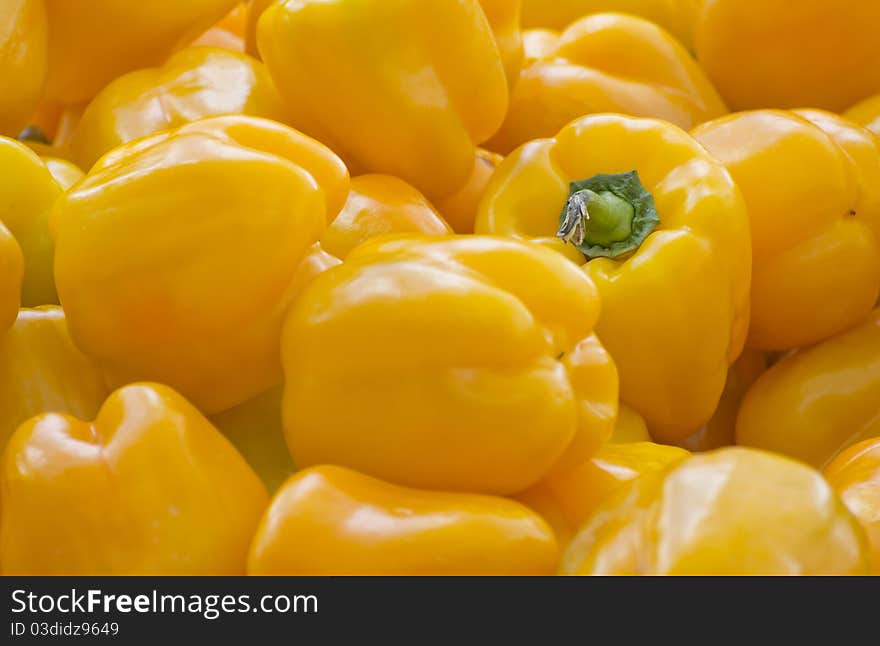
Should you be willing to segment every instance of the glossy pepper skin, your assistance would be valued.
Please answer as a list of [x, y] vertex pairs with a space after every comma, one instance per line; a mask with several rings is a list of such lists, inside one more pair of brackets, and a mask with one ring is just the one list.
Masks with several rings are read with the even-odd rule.
[[727, 167], [745, 197], [749, 213], [753, 251], [752, 318], [748, 342], [751, 347], [764, 350], [783, 350], [809, 345], [842, 332], [864, 319], [875, 305], [880, 294], [880, 141], [869, 131], [830, 113], [814, 110], [788, 112], [767, 110], [734, 114], [706, 124], [694, 130], [694, 138]]
[[559, 572], [568, 575], [856, 575], [868, 573], [869, 555], [865, 532], [819, 473], [796, 461], [759, 451], [736, 447], [695, 456], [635, 480], [606, 501], [581, 528], [563, 557]]
[[43, 161], [23, 144], [0, 136], [0, 167], [2, 174], [0, 181], [0, 221], [14, 237], [21, 249], [24, 261], [24, 277], [21, 289], [21, 304], [26, 307], [58, 303], [53, 274], [53, 262], [54, 246], [50, 232], [49, 219], [54, 203], [63, 194], [63, 190]]
[[342, 210], [330, 224], [320, 240], [324, 251], [344, 260], [352, 250], [367, 239], [383, 234], [400, 233], [421, 233], [427, 235], [452, 235], [453, 231], [436, 210], [420, 192], [402, 180], [388, 175], [363, 175], [352, 179], [348, 199]]
[[451, 491], [510, 494], [527, 488], [560, 462], [579, 462], [593, 454], [612, 432], [617, 399], [617, 377], [613, 363], [591, 332], [600, 310], [595, 286], [577, 267], [550, 250], [500, 238], [402, 236], [370, 240], [356, 249], [343, 264], [320, 275], [301, 294], [287, 315], [281, 349], [285, 375], [284, 420], [287, 443], [298, 467], [335, 463], [401, 485]]
[[537, 514], [510, 500], [473, 494], [424, 491], [401, 487], [336, 466], [320, 466], [304, 470], [289, 479], [274, 498], [253, 538], [248, 561], [249, 575], [423, 575], [552, 575], [559, 554], [553, 532]]
[[67, 0], [46, 0], [49, 25], [49, 70], [45, 93], [49, 98], [67, 105], [85, 102], [95, 96], [107, 83], [129, 71], [158, 65], [175, 50], [182, 48], [222, 17], [236, 4], [236, 0], [157, 0], [147, 3], [124, 0], [90, 0], [86, 2], [71, 2]]
[[851, 512], [861, 521], [867, 532], [871, 544], [873, 573], [880, 576], [880, 437], [875, 437], [853, 446], [839, 454], [826, 468], [824, 473], [829, 483], [840, 496]]
[[47, 306], [20, 310], [15, 324], [4, 334], [0, 335], [0, 450], [20, 425], [32, 417], [48, 412], [67, 414], [83, 419], [92, 419], [109, 393], [98, 365], [75, 347], [69, 336], [63, 311], [58, 306]]
[[696, 55], [701, 65], [732, 109], [783, 108], [814, 107], [839, 112], [880, 89], [880, 40], [875, 36], [880, 22], [880, 4], [872, 0], [800, 0], [794, 4], [788, 0], [704, 0], [696, 13], [693, 29]]
[[48, 46], [47, 19], [43, 0], [4, 0], [0, 7], [0, 135], [15, 136], [26, 126], [38, 103], [47, 72]]
[[610, 443], [621, 444], [641, 442], [651, 442], [651, 437], [647, 425], [643, 418], [636, 412], [628, 406], [620, 402], [618, 408], [618, 412], [613, 433], [609, 441]]
[[765, 354], [757, 350], [746, 349], [733, 365], [729, 368], [726, 382], [720, 401], [711, 419], [699, 429], [679, 442], [680, 446], [694, 452], [702, 452], [730, 446], [736, 443], [736, 420], [744, 398], [750, 388], [768, 368], [768, 362]]
[[[741, 353], [749, 318], [750, 249], [747, 218], [743, 201], [728, 172], [683, 131], [665, 122], [612, 115], [592, 115], [573, 122], [554, 138], [529, 142], [505, 159], [494, 176], [481, 205], [475, 231], [539, 241], [581, 265], [596, 284], [604, 304], [596, 332], [620, 370], [621, 400], [643, 416], [655, 437], [668, 442], [688, 435], [711, 418], [721, 395], [728, 367]], [[561, 222], [560, 212], [576, 204], [581, 180], [603, 180], [604, 175], [634, 171], [653, 200], [659, 220], [654, 229], [637, 227], [633, 217], [631, 234], [605, 246], [597, 245], [591, 254], [613, 253], [619, 243], [629, 250], [616, 257], [586, 257], [580, 248], [557, 237]]]
[[13, 236], [0, 219], [0, 334], [4, 333], [15, 321], [20, 304], [21, 288], [24, 272], [24, 261], [20, 247]]
[[845, 112], [843, 116], [848, 119], [862, 125], [876, 134], [880, 135], [880, 93], [862, 101]]
[[624, 444], [605, 444], [593, 457], [570, 469], [556, 471], [536, 485], [517, 496], [518, 500], [533, 508], [550, 521], [561, 544], [567, 544], [597, 507], [623, 485], [645, 474], [660, 470], [689, 456], [689, 451], [676, 447], [656, 444], [646, 441]]
[[0, 518], [0, 566], [4, 575], [243, 575], [249, 541], [269, 500], [262, 483], [228, 441], [187, 401], [166, 386], [136, 383], [114, 392], [104, 403], [94, 422], [84, 422], [69, 416], [48, 414], [32, 418], [18, 429], [4, 451], [1, 476], [2, 514]]
[[669, 31], [690, 50], [692, 45], [692, 29], [695, 10], [701, 0], [523, 0], [522, 23], [524, 28], [545, 28], [561, 30], [581, 18], [590, 14], [605, 12], [616, 12], [634, 15], [659, 25]]
[[211, 47], [191, 47], [175, 54], [161, 67], [135, 71], [117, 78], [101, 91], [88, 106], [72, 135], [69, 146], [74, 160], [83, 168], [88, 169], [106, 152], [124, 143], [203, 118], [228, 114], [243, 114], [280, 121], [285, 119], [284, 108], [264, 66], [246, 55]]
[[786, 454], [820, 468], [828, 464], [838, 452], [862, 440], [880, 435], [880, 327], [880, 310], [875, 310], [864, 323], [850, 331], [784, 358], [772, 367], [752, 386], [743, 402], [737, 421], [736, 431], [737, 443]]
[[640, 18], [623, 14], [604, 13], [591, 15], [569, 26], [560, 36], [554, 47], [544, 57], [527, 63], [513, 91], [507, 116], [500, 130], [485, 146], [504, 154], [532, 139], [552, 136], [571, 121], [586, 114], [612, 112], [667, 120], [685, 129], [725, 114], [727, 110], [717, 93], [685, 48], [661, 27]]
[[296, 282], [301, 262], [346, 199], [349, 181], [345, 165], [323, 145], [280, 124], [243, 115], [202, 120], [121, 146], [106, 156], [56, 204], [53, 219], [56, 247], [55, 272], [72, 337], [79, 347], [102, 363], [113, 385], [147, 378], [173, 386], [209, 415], [245, 402], [281, 381], [279, 342], [283, 314], [298, 289]]
[[409, 0], [334, 0], [327, 2], [284, 2], [273, 4], [261, 16], [258, 27], [258, 48], [290, 111], [292, 124], [339, 152], [355, 174], [374, 173], [389, 174], [405, 180], [431, 199], [452, 194], [466, 182], [474, 164], [475, 146], [489, 138], [499, 128], [509, 103], [503, 64], [488, 21], [476, 0], [426, 0], [415, 4]]

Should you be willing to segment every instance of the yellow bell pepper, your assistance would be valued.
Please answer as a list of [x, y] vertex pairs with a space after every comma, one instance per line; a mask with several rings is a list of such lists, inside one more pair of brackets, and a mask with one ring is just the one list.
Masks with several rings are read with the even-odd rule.
[[240, 2], [222, 19], [196, 39], [190, 46], [206, 46], [217, 47], [239, 53], [245, 53], [245, 41], [247, 14], [247, 2]]
[[276, 122], [243, 116], [209, 118], [127, 144], [104, 156], [88, 175], [58, 201], [52, 216], [56, 246], [55, 268], [58, 288], [75, 344], [100, 361], [113, 385], [144, 379], [158, 381], [176, 388], [208, 415], [239, 405], [280, 382], [279, 340], [284, 311], [296, 293], [295, 281], [300, 263], [347, 198], [349, 180], [345, 165], [323, 145]]
[[577, 20], [589, 14], [604, 12], [616, 12], [635, 15], [655, 23], [669, 31], [688, 48], [692, 48], [692, 32], [694, 15], [701, 0], [523, 0], [522, 23], [525, 28], [538, 28], [563, 29]]
[[24, 261], [20, 246], [0, 219], [0, 336], [15, 322], [19, 307], [24, 271]]
[[25, 145], [10, 139], [0, 137], [0, 209], [0, 220], [12, 234], [20, 246], [23, 254], [25, 270], [21, 291], [22, 306], [29, 307], [58, 303], [53, 276], [53, 243], [49, 228], [49, 217], [54, 203], [63, 194], [63, 190], [43, 161]]
[[762, 108], [797, 108], [808, 106], [839, 112], [880, 90], [880, 39], [876, 38], [880, 21], [880, 4], [874, 0], [769, 0], [703, 0], [696, 14], [693, 28], [695, 51], [701, 65], [732, 109], [738, 110]]
[[86, 419], [93, 418], [109, 393], [98, 365], [79, 351], [73, 344], [69, 336], [63, 311], [58, 306], [46, 306], [41, 308], [20, 310], [15, 325], [4, 334], [0, 334], [0, 452], [17, 427], [32, 417], [47, 412], [67, 414]]
[[734, 114], [696, 128], [693, 136], [714, 156], [725, 164], [744, 195], [749, 212], [754, 260], [751, 302], [752, 318], [748, 342], [751, 347], [764, 350], [784, 350], [812, 344], [851, 328], [867, 316], [880, 296], [880, 141], [869, 131], [832, 114], [814, 110], [787, 112], [767, 110]]
[[617, 444], [621, 444], [643, 442], [651, 442], [651, 437], [646, 423], [642, 417], [630, 407], [621, 402], [618, 407], [618, 413], [615, 424], [614, 430], [609, 442]]
[[162, 67], [136, 71], [118, 78], [101, 91], [88, 106], [71, 137], [69, 145], [74, 160], [83, 168], [89, 169], [103, 154], [124, 143], [206, 117], [228, 114], [243, 114], [280, 121], [284, 121], [284, 108], [264, 66], [245, 55], [210, 47], [192, 47], [175, 54]]
[[685, 48], [663, 29], [643, 19], [622, 14], [605, 13], [592, 15], [573, 24], [561, 34], [556, 47], [544, 57], [526, 65], [513, 91], [507, 116], [500, 130], [485, 146], [505, 154], [527, 141], [552, 136], [572, 120], [590, 113], [617, 112], [642, 117], [664, 119], [686, 129], [726, 113], [726, 108], [716, 92]]
[[[236, 407], [212, 416], [210, 420], [236, 447], [263, 481], [269, 491], [274, 493], [295, 469], [284, 439], [281, 415], [281, 406], [282, 389], [279, 385]], [[300, 265], [290, 287], [292, 293], [297, 293], [327, 269], [341, 264], [340, 260], [324, 251], [319, 243], [315, 243]]]
[[533, 141], [506, 158], [495, 174], [482, 203], [475, 231], [540, 241], [582, 265], [596, 284], [604, 305], [596, 331], [620, 369], [621, 399], [644, 417], [654, 437], [663, 441], [680, 440], [710, 419], [722, 394], [728, 366], [740, 355], [748, 326], [748, 300], [751, 261], [747, 217], [742, 199], [728, 173], [685, 133], [670, 123], [613, 115], [592, 115], [573, 122], [552, 139]]
[[695, 456], [633, 481], [601, 505], [574, 538], [562, 559], [561, 574], [574, 575], [842, 575], [867, 574], [869, 554], [865, 532], [819, 473], [793, 460], [745, 448], [730, 448]]
[[561, 36], [561, 32], [548, 29], [528, 29], [523, 32], [523, 43], [525, 64], [527, 65], [537, 60], [552, 57], [558, 49]]
[[724, 390], [717, 408], [711, 419], [697, 431], [680, 441], [679, 445], [691, 451], [700, 452], [721, 448], [735, 444], [736, 432], [736, 421], [743, 399], [750, 388], [769, 367], [765, 354], [754, 350], [746, 349], [736, 362], [729, 368]]
[[350, 192], [344, 208], [328, 227], [320, 240], [324, 251], [344, 260], [354, 248], [371, 237], [389, 233], [420, 233], [440, 236], [453, 234], [452, 230], [422, 194], [407, 183], [395, 177], [384, 175], [364, 175], [352, 179]]
[[579, 528], [600, 504], [626, 483], [648, 473], [660, 470], [689, 456], [689, 451], [676, 447], [656, 444], [647, 441], [625, 444], [605, 444], [594, 457], [568, 470], [557, 470], [536, 485], [517, 496], [519, 501], [533, 508], [552, 524], [561, 546], [567, 545]]
[[0, 135], [16, 136], [27, 125], [38, 103], [47, 73], [48, 50], [47, 19], [43, 0], [4, 0], [0, 5]]
[[494, 172], [504, 158], [500, 155], [478, 147], [476, 152], [474, 165], [469, 179], [458, 191], [446, 197], [436, 201], [437, 208], [455, 232], [459, 234], [469, 234], [473, 233], [479, 205]]
[[745, 398], [737, 420], [736, 433], [737, 443], [786, 454], [820, 468], [826, 465], [842, 450], [864, 439], [880, 435], [880, 418], [878, 414], [880, 398], [880, 308], [861, 325], [832, 339], [784, 358], [768, 370], [752, 387]]
[[85, 174], [78, 166], [69, 161], [52, 157], [41, 157], [41, 159], [55, 181], [62, 189], [66, 191], [74, 184], [83, 178]]
[[65, 415], [47, 414], [30, 419], [15, 432], [3, 455], [0, 477], [0, 569], [4, 575], [235, 575], [244, 573], [249, 542], [269, 499], [260, 480], [227, 440], [187, 401], [166, 386], [136, 383], [114, 392], [103, 405], [93, 423]]
[[266, 9], [273, 4], [282, 2], [284, 0], [250, 0], [247, 4], [246, 30], [245, 33], [245, 51], [253, 57], [259, 59], [261, 58], [257, 41], [257, 28], [259, 20]]
[[475, 147], [490, 137], [500, 126], [509, 102], [503, 64], [487, 20], [476, 0], [449, 0], [415, 3], [410, 0], [337, 0], [330, 2], [284, 2], [273, 4], [263, 13], [258, 26], [259, 50], [291, 113], [291, 124], [328, 145], [343, 157], [355, 174], [378, 173], [401, 177], [431, 199], [447, 196], [464, 185], [473, 168]]
[[322, 466], [305, 470], [292, 477], [275, 496], [253, 539], [248, 560], [249, 575], [552, 575], [559, 555], [552, 529], [535, 513], [513, 501], [487, 496], [423, 491], [396, 486], [337, 466]]
[[401, 236], [367, 241], [348, 256], [344, 264], [319, 275], [301, 294], [289, 311], [282, 339], [285, 434], [296, 465], [339, 464], [397, 484], [440, 490], [509, 494], [528, 488], [561, 461], [575, 464], [589, 457], [611, 434], [618, 395], [614, 365], [592, 333], [600, 309], [596, 289], [586, 275], [558, 254], [541, 247], [498, 238]]
[[841, 497], [849, 509], [862, 523], [866, 530], [872, 547], [872, 561], [874, 574], [880, 575], [880, 437], [876, 437], [853, 446], [843, 452], [829, 464], [824, 473], [830, 484]]
[[880, 135], [880, 93], [861, 102], [854, 106], [844, 113], [844, 117], [867, 128], [876, 134]]
[[236, 4], [236, 0], [154, 0], [148, 3], [125, 0], [90, 0], [86, 2], [71, 2], [67, 0], [46, 0], [49, 29], [49, 68], [46, 90], [48, 98], [69, 105], [90, 100], [109, 82], [127, 72], [160, 64], [172, 52], [185, 46], [221, 18]]

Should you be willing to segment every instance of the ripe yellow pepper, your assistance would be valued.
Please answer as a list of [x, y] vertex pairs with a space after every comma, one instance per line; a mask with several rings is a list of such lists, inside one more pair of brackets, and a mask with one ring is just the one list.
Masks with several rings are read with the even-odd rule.
[[619, 444], [642, 442], [651, 442], [651, 437], [647, 425], [643, 418], [636, 412], [628, 406], [621, 402], [618, 407], [618, 413], [613, 433], [608, 442]]
[[192, 47], [175, 54], [163, 66], [129, 73], [115, 80], [100, 92], [88, 106], [71, 137], [69, 145], [73, 158], [82, 168], [88, 169], [106, 152], [134, 139], [179, 126], [202, 118], [227, 114], [245, 114], [280, 121], [284, 121], [284, 108], [264, 66], [246, 55], [209, 47]]
[[292, 307], [283, 328], [282, 355], [285, 376], [284, 421], [287, 440], [296, 465], [340, 464], [397, 484], [441, 490], [509, 494], [528, 488], [562, 460], [575, 464], [589, 457], [612, 432], [618, 395], [616, 372], [610, 358], [592, 334], [599, 311], [598, 295], [589, 277], [558, 254], [544, 248], [501, 238], [399, 236], [369, 240], [349, 255], [344, 264], [320, 275], [303, 291]]
[[87, 101], [96, 95], [107, 83], [129, 71], [159, 64], [172, 52], [185, 46], [221, 18], [236, 4], [236, 0], [157, 0], [147, 3], [124, 0], [90, 0], [86, 2], [71, 2], [67, 0], [46, 0], [49, 29], [49, 68], [46, 90], [48, 98], [68, 105]]
[[581, 529], [562, 558], [561, 574], [574, 575], [831, 575], [868, 574], [869, 554], [865, 532], [819, 473], [793, 460], [745, 448], [728, 448], [682, 460], [661, 471], [645, 475], [618, 491], [600, 507]]
[[844, 117], [867, 128], [876, 134], [880, 135], [880, 93], [861, 102], [854, 106], [844, 113]]
[[876, 437], [853, 446], [843, 452], [825, 469], [824, 473], [829, 482], [853, 514], [861, 521], [867, 532], [872, 548], [872, 561], [874, 574], [880, 575], [880, 437]]
[[326, 466], [310, 468], [292, 477], [275, 496], [254, 537], [248, 560], [249, 575], [552, 575], [557, 563], [558, 548], [552, 531], [538, 515], [514, 501], [489, 496], [423, 491], [401, 487], [339, 467]]
[[721, 448], [735, 444], [736, 432], [736, 421], [743, 399], [750, 388], [768, 368], [768, 363], [764, 353], [747, 348], [736, 362], [729, 368], [726, 383], [719, 403], [711, 419], [697, 431], [682, 440], [679, 445], [691, 451], [700, 452]]
[[20, 426], [5, 449], [0, 476], [2, 499], [0, 521], [0, 568], [4, 575], [231, 575], [244, 574], [249, 542], [269, 499], [261, 482], [227, 440], [187, 401], [166, 386], [135, 383], [111, 394], [92, 423], [68, 416], [49, 413], [33, 418]]
[[109, 393], [104, 383], [102, 374], [96, 363], [81, 353], [73, 344], [68, 333], [63, 311], [57, 305], [32, 309], [21, 309], [13, 327], [0, 336], [0, 451], [18, 427], [31, 417], [48, 412], [67, 414], [86, 419], [93, 418]]
[[877, 29], [880, 24], [880, 3], [873, 0], [774, 0], [703, 0], [695, 16], [693, 31], [696, 53], [700, 63], [732, 109], [815, 107], [835, 111], [841, 111], [880, 90], [880, 41], [877, 37]]
[[554, 48], [543, 58], [530, 62], [523, 71], [513, 91], [507, 116], [499, 132], [486, 144], [488, 148], [506, 154], [518, 146], [533, 139], [552, 136], [570, 121], [586, 114], [608, 112], [618, 112], [634, 116], [664, 119], [686, 129], [726, 113], [726, 108], [716, 92], [685, 48], [663, 29], [643, 19], [623, 14], [604, 13], [592, 15], [573, 24], [561, 34]]
[[58, 303], [53, 276], [53, 243], [49, 227], [50, 212], [57, 199], [63, 194], [63, 190], [43, 161], [24, 144], [0, 136], [0, 221], [12, 234], [23, 252], [25, 272], [21, 290], [21, 301], [23, 306], [28, 307]]
[[728, 367], [740, 354], [748, 326], [748, 299], [751, 261], [747, 218], [743, 201], [727, 171], [686, 134], [670, 123], [613, 115], [592, 115], [573, 122], [553, 138], [530, 142], [505, 159], [493, 177], [480, 208], [475, 231], [540, 241], [582, 265], [596, 284], [604, 304], [596, 332], [614, 358], [620, 372], [622, 400], [643, 416], [655, 437], [666, 442], [687, 436], [711, 418], [722, 392]]
[[48, 48], [47, 19], [43, 0], [4, 0], [0, 5], [0, 135], [16, 136], [27, 125], [38, 103], [47, 72]]
[[813, 110], [787, 112], [766, 110], [734, 114], [706, 124], [693, 131], [695, 138], [726, 166], [742, 191], [748, 207], [753, 251], [752, 318], [748, 342], [751, 347], [764, 350], [784, 350], [813, 344], [852, 327], [867, 316], [880, 296], [880, 141], [868, 130], [829, 113]]
[[660, 470], [689, 456], [689, 451], [676, 447], [656, 444], [647, 441], [625, 444], [605, 444], [595, 456], [568, 470], [557, 470], [536, 485], [517, 496], [518, 500], [538, 511], [553, 527], [561, 545], [566, 545], [585, 521], [599, 505], [623, 485], [645, 474]]
[[384, 175], [364, 175], [352, 179], [350, 192], [344, 208], [328, 227], [320, 240], [324, 251], [344, 260], [354, 248], [371, 237], [389, 233], [422, 233], [428, 235], [451, 235], [453, 231], [422, 194], [407, 183], [395, 177]]
[[0, 219], [0, 336], [15, 322], [20, 303], [21, 289], [24, 272], [24, 261], [20, 246]]
[[217, 47], [239, 53], [245, 53], [245, 39], [247, 15], [247, 2], [239, 2], [226, 16], [205, 32], [190, 45], [193, 46], [208, 46]]
[[84, 172], [77, 166], [68, 160], [51, 157], [40, 157], [54, 179], [62, 189], [66, 191], [74, 184], [84, 177]]
[[577, 20], [589, 14], [604, 12], [617, 12], [635, 15], [655, 23], [669, 31], [689, 49], [692, 45], [692, 30], [695, 11], [700, 0], [523, 0], [522, 23], [525, 28], [538, 28], [563, 29]]
[[454, 231], [459, 234], [469, 234], [473, 233], [479, 205], [493, 174], [504, 158], [500, 155], [478, 147], [476, 152], [474, 165], [470, 177], [463, 187], [451, 195], [436, 201], [437, 208]]
[[346, 200], [349, 182], [346, 166], [323, 145], [276, 122], [243, 116], [209, 118], [127, 144], [104, 156], [88, 175], [58, 201], [52, 216], [56, 246], [55, 268], [58, 288], [75, 344], [100, 361], [113, 385], [144, 379], [159, 381], [177, 389], [209, 415], [238, 405], [280, 382], [279, 339], [284, 312], [296, 292], [295, 281], [301, 261]]
[[336, 0], [332, 2], [284, 2], [273, 4], [263, 13], [258, 26], [259, 50], [291, 113], [291, 124], [327, 144], [344, 158], [354, 174], [375, 173], [394, 175], [408, 182], [431, 199], [447, 196], [464, 185], [473, 168], [475, 147], [490, 137], [500, 126], [509, 102], [503, 64], [487, 20], [476, 0], [433, 0], [424, 3], [407, 0]]
[[751, 388], [742, 404], [736, 427], [737, 443], [789, 455], [820, 468], [828, 464], [838, 452], [864, 439], [880, 435], [880, 328], [880, 308], [871, 314], [866, 322], [852, 330], [817, 345], [784, 358], [768, 370]]

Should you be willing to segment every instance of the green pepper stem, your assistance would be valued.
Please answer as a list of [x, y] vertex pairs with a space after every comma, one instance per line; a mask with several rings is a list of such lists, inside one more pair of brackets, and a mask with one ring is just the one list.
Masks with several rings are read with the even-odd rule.
[[584, 244], [608, 246], [612, 243], [627, 239], [632, 234], [632, 223], [635, 216], [635, 208], [624, 199], [609, 191], [598, 192], [586, 189], [572, 193], [567, 204], [564, 219], [556, 236], [577, 246]]

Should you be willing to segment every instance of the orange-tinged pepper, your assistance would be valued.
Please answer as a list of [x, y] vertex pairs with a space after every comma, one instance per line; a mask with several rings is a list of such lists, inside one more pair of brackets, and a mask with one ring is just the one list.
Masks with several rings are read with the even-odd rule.
[[214, 26], [228, 31], [233, 34], [244, 39], [247, 27], [247, 15], [249, 2], [246, 0], [242, 0]]
[[795, 4], [789, 0], [703, 0], [694, 16], [693, 33], [697, 58], [730, 107], [736, 110], [767, 108], [797, 108], [808, 106], [839, 112], [880, 90], [880, 41], [877, 37], [877, 29], [880, 24], [880, 3], [873, 0], [799, 0]]
[[573, 24], [561, 34], [554, 49], [526, 66], [513, 90], [509, 111], [501, 129], [485, 146], [504, 154], [532, 139], [550, 137], [571, 121], [586, 114], [616, 111], [634, 116], [664, 119], [686, 129], [726, 113], [727, 109], [699, 67], [682, 45], [660, 27], [637, 17], [620, 14], [607, 13], [591, 15]]
[[284, 312], [296, 293], [299, 265], [347, 197], [349, 180], [344, 164], [323, 145], [281, 124], [251, 117], [231, 116], [207, 119], [123, 145], [107, 155], [57, 203], [52, 217], [56, 244], [55, 272], [74, 343], [103, 364], [113, 385], [144, 379], [168, 383], [209, 415], [239, 405], [281, 381], [279, 342]]
[[862, 440], [880, 435], [880, 308], [871, 314], [866, 322], [848, 332], [784, 358], [770, 368], [750, 389], [744, 400], [737, 420], [736, 433], [737, 443], [789, 455], [820, 468], [826, 465], [842, 450]]
[[749, 310], [750, 250], [747, 215], [740, 194], [727, 171], [690, 137], [672, 124], [617, 115], [592, 115], [573, 122], [552, 139], [537, 140], [521, 147], [502, 162], [492, 179], [481, 204], [475, 231], [538, 241], [582, 265], [598, 287], [603, 303], [597, 333], [620, 370], [621, 399], [644, 417], [654, 437], [668, 442], [688, 435], [711, 418], [723, 390], [727, 368], [740, 354], [748, 328]]
[[109, 393], [99, 367], [74, 346], [69, 336], [63, 311], [58, 306], [46, 306], [41, 308], [21, 310], [13, 327], [0, 336], [0, 451], [20, 424], [37, 415], [49, 412], [67, 414], [83, 419], [92, 419]]
[[422, 233], [428, 235], [450, 235], [454, 232], [422, 194], [403, 180], [388, 175], [363, 175], [352, 179], [348, 199], [342, 210], [330, 224], [321, 239], [323, 250], [343, 260], [357, 246], [369, 238], [388, 233]]
[[558, 254], [542, 247], [499, 238], [399, 236], [368, 240], [348, 256], [345, 263], [318, 276], [297, 298], [285, 322], [281, 354], [285, 373], [284, 426], [294, 462], [301, 467], [337, 463], [395, 483], [431, 489], [507, 494], [523, 490], [541, 478], [563, 457], [576, 464], [610, 436], [618, 396], [614, 367], [592, 334], [600, 303], [590, 278]]
[[564, 554], [559, 572], [569, 575], [832, 575], [867, 574], [869, 553], [865, 532], [819, 473], [793, 460], [760, 451], [735, 447], [694, 456], [634, 480], [606, 500], [585, 523]]
[[761, 350], [783, 350], [812, 344], [844, 331], [864, 319], [877, 302], [880, 291], [880, 141], [870, 131], [829, 113], [813, 110], [789, 112], [766, 110], [730, 115], [696, 128], [693, 135], [712, 155], [725, 164], [742, 191], [748, 207], [753, 250], [752, 315], [748, 344]]
[[507, 83], [501, 58], [488, 22], [477, 0], [430, 0], [414, 3], [409, 0], [339, 0], [305, 3], [291, 0], [272, 4], [261, 16], [257, 30], [260, 52], [290, 112], [291, 124], [323, 142], [343, 157], [355, 174], [376, 173], [393, 175], [406, 181], [431, 199], [448, 196], [466, 183], [474, 163], [475, 146], [489, 138], [499, 128], [508, 105]]
[[36, 128], [47, 138], [51, 140], [55, 137], [64, 109], [64, 105], [52, 101], [44, 100], [39, 103], [30, 118], [28, 125]]
[[865, 127], [876, 134], [880, 135], [880, 93], [863, 101], [854, 106], [845, 112], [843, 116], [848, 119]]
[[764, 353], [747, 348], [736, 362], [729, 368], [724, 390], [717, 408], [711, 419], [697, 431], [680, 441], [679, 445], [691, 451], [700, 452], [721, 448], [735, 444], [736, 434], [736, 421], [743, 400], [749, 389], [768, 368], [768, 363]]
[[44, 414], [25, 422], [12, 437], [3, 455], [0, 488], [3, 509], [0, 518], [0, 566], [4, 575], [231, 575], [244, 574], [248, 544], [269, 499], [264, 486], [236, 450], [191, 404], [165, 385], [133, 384], [111, 394], [92, 423], [64, 415]]
[[541, 28], [562, 29], [586, 15], [603, 12], [617, 12], [635, 15], [660, 25], [671, 33], [690, 49], [692, 45], [692, 32], [694, 15], [700, 0], [523, 0], [522, 21], [524, 28]]
[[109, 82], [127, 72], [160, 64], [169, 54], [184, 47], [221, 18], [236, 4], [236, 0], [157, 0], [147, 3], [124, 0], [90, 0], [86, 2], [71, 2], [67, 0], [46, 0], [49, 25], [49, 68], [46, 90], [48, 98], [69, 105], [90, 100]]
[[872, 548], [872, 562], [874, 574], [880, 575], [880, 437], [875, 437], [853, 446], [840, 454], [829, 464], [824, 473], [830, 484], [840, 496], [851, 512], [861, 521], [867, 532]]
[[319, 466], [300, 472], [285, 483], [266, 512], [254, 537], [248, 560], [248, 574], [257, 575], [552, 575], [559, 554], [553, 532], [538, 515], [512, 500], [479, 495], [425, 491], [401, 487], [339, 467]]
[[15, 136], [27, 125], [40, 98], [47, 72], [48, 50], [47, 19], [43, 0], [4, 0], [0, 5], [0, 135]]
[[658, 471], [689, 456], [689, 451], [676, 447], [656, 444], [647, 441], [624, 444], [606, 444], [590, 459], [568, 470], [557, 470], [537, 484], [519, 495], [517, 499], [533, 508], [548, 519], [561, 518], [564, 522], [548, 520], [553, 525], [561, 544], [566, 544], [598, 506], [623, 485], [647, 473]]
[[0, 136], [0, 168], [2, 175], [0, 182], [0, 220], [15, 238], [23, 253], [25, 268], [24, 278], [21, 288], [21, 301], [23, 306], [28, 307], [58, 303], [53, 276], [53, 244], [49, 228], [49, 217], [54, 203], [63, 194], [63, 190], [43, 161], [24, 144]]
[[264, 66], [246, 55], [210, 47], [192, 47], [175, 54], [163, 66], [129, 73], [115, 80], [102, 90], [88, 106], [71, 137], [69, 147], [75, 161], [83, 168], [89, 169], [102, 155], [124, 143], [206, 117], [234, 114], [243, 114], [280, 121], [284, 121], [284, 108]]
[[468, 234], [473, 233], [479, 205], [494, 172], [503, 159], [501, 155], [479, 148], [476, 152], [474, 166], [469, 179], [458, 191], [446, 197], [436, 201], [437, 208], [454, 231], [459, 234]]

